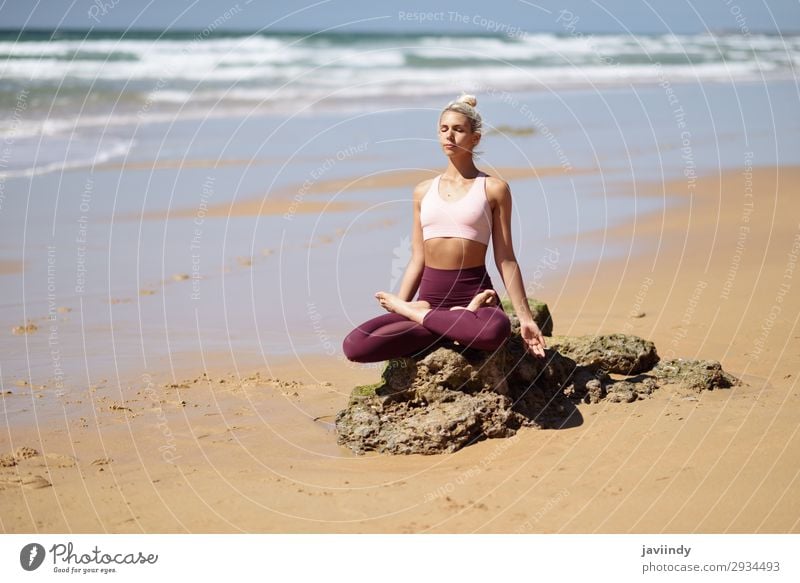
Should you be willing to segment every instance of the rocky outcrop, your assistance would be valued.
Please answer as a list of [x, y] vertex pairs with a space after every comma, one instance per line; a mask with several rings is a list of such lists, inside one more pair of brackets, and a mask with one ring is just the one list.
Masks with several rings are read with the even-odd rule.
[[674, 384], [695, 392], [699, 392], [721, 388], [729, 388], [739, 383], [739, 379], [723, 370], [720, 363], [716, 361], [672, 359], [660, 362], [649, 372], [662, 384]]
[[[527, 353], [512, 316], [512, 334], [504, 346], [494, 352], [466, 349], [454, 343], [445, 343], [418, 357], [394, 359], [388, 362], [377, 384], [355, 387], [348, 404], [336, 417], [338, 441], [358, 453], [369, 451], [400, 454], [452, 452], [481, 439], [512, 436], [520, 427], [559, 428], [580, 424], [581, 417], [575, 403], [630, 402], [647, 397], [661, 386], [676, 385], [692, 392], [728, 387], [739, 381], [723, 371], [718, 362], [685, 360], [660, 361], [653, 343], [632, 335], [618, 334], [576, 337], [555, 337], [549, 339], [545, 359], [534, 358]], [[543, 303], [540, 327], [553, 320]]]
[[[488, 437], [511, 437], [520, 426], [557, 427], [564, 424], [575, 407], [560, 389], [560, 383], [569, 373], [569, 364], [553, 362], [548, 366], [530, 357], [515, 363], [507, 347], [492, 353], [461, 348], [454, 344], [440, 347], [417, 359], [403, 358], [389, 361], [379, 383], [355, 388], [347, 408], [340, 412], [336, 419], [339, 442], [360, 453], [370, 450], [394, 453], [430, 453], [452, 452], [472, 442]], [[560, 360], [557, 354], [552, 354], [550, 361]]]
[[[547, 304], [534, 299], [528, 298], [528, 304], [533, 318], [543, 335], [547, 337], [552, 336], [553, 332], [553, 320]], [[503, 299], [501, 303], [503, 308], [509, 315], [512, 326], [512, 334], [520, 334], [520, 323], [514, 312], [512, 303], [507, 299]]]
[[649, 371], [659, 360], [655, 346], [652, 342], [644, 340], [636, 336], [624, 334], [571, 337], [561, 336], [551, 339], [548, 343], [549, 347], [575, 361], [576, 365], [596, 373], [616, 373], [626, 375], [631, 375]]

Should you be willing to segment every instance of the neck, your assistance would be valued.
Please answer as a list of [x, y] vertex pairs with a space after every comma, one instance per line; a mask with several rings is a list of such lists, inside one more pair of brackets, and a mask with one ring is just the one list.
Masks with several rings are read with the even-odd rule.
[[472, 156], [466, 157], [450, 157], [447, 168], [443, 174], [449, 179], [457, 179], [461, 178], [466, 179], [474, 179], [479, 173], [479, 171], [475, 165]]

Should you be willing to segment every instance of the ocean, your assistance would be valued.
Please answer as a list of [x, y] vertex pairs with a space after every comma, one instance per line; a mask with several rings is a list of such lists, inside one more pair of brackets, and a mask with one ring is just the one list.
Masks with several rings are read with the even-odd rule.
[[52, 157], [40, 152], [37, 160], [21, 155], [0, 169], [7, 176], [51, 171], [125, 157], [131, 144], [110, 138], [100, 149], [92, 142], [82, 143], [83, 130], [215, 116], [266, 114], [300, 115], [323, 111], [357, 112], [383, 105], [416, 105], [431, 97], [446, 98], [462, 90], [472, 91], [488, 87], [501, 91], [556, 91], [568, 88], [603, 88], [668, 81], [693, 83], [792, 80], [800, 60], [800, 36], [722, 34], [676, 35], [612, 35], [558, 34], [474, 35], [298, 33], [147, 32], [0, 31], [0, 137], [14, 136], [17, 151], [25, 150], [28, 141], [44, 136], [55, 142], [76, 131], [69, 153], [60, 148]]

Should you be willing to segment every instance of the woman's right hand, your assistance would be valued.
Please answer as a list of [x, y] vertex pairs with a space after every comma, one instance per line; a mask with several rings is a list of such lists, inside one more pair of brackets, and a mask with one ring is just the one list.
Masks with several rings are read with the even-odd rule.
[[526, 350], [535, 357], [542, 358], [546, 355], [544, 351], [546, 347], [544, 339], [538, 326], [533, 320], [521, 322], [521, 335], [526, 346]]

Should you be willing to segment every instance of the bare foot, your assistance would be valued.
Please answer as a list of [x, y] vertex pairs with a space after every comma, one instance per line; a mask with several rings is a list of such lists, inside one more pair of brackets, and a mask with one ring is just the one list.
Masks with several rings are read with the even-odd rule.
[[389, 312], [397, 312], [397, 308], [399, 304], [402, 304], [413, 309], [430, 309], [430, 304], [426, 301], [414, 301], [408, 302], [402, 300], [395, 295], [388, 292], [377, 292], [375, 296], [381, 306]]
[[421, 324], [423, 317], [430, 309], [430, 304], [426, 301], [411, 301], [413, 302], [404, 301], [395, 295], [388, 292], [377, 292], [375, 296], [381, 306], [389, 312], [397, 313]]
[[475, 311], [480, 307], [496, 305], [497, 301], [497, 297], [494, 290], [489, 289], [481, 292], [474, 297], [466, 308]]
[[461, 309], [466, 309], [475, 312], [479, 307], [490, 306], [497, 304], [497, 297], [494, 290], [484, 290], [475, 296], [466, 307], [454, 307], [450, 310]]

